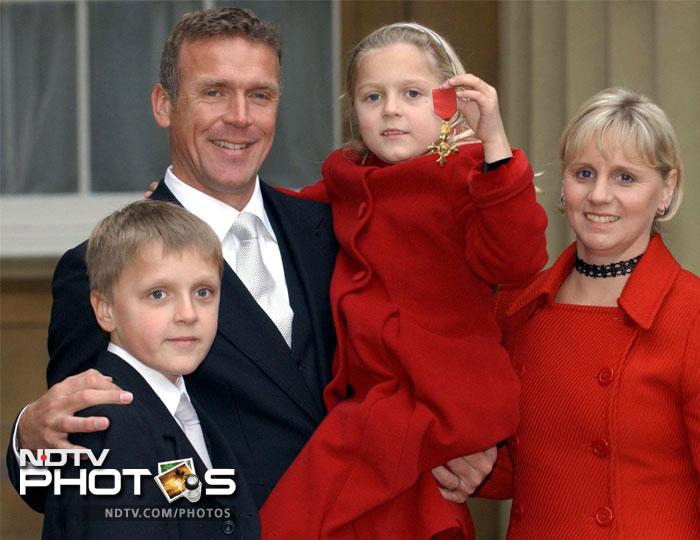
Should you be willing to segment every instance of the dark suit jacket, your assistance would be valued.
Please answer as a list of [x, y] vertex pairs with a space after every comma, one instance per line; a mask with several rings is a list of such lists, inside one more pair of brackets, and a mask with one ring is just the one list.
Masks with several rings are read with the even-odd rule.
[[[325, 415], [321, 389], [329, 381], [335, 341], [328, 295], [330, 279], [337, 249], [329, 206], [285, 195], [261, 183], [265, 206], [280, 244], [285, 272], [295, 272], [301, 289], [291, 298], [300, 298], [309, 314], [309, 333], [312, 337], [315, 356], [313, 366], [299, 365], [294, 361], [280, 333], [230, 268], [225, 267], [222, 283], [218, 332], [210, 353], [197, 371], [186, 378], [188, 391], [208, 415], [212, 417], [234, 451], [242, 476], [249, 485], [258, 508]], [[84, 261], [86, 243], [65, 253], [57, 265], [53, 285], [54, 300], [48, 339], [50, 359], [47, 371], [48, 386], [93, 366], [98, 353], [107, 348], [108, 338], [98, 326], [89, 303], [89, 287]], [[162, 181], [154, 194], [153, 199], [177, 201]], [[10, 447], [8, 462], [10, 477], [16, 489], [18, 476], [15, 457]], [[44, 497], [24, 497], [35, 510], [42, 511]], [[306, 376], [308, 368], [314, 368], [317, 377]]]
[[[123, 476], [121, 493], [113, 496], [80, 496], [77, 487], [65, 487], [60, 495], [47, 494], [43, 537], [49, 539], [79, 539], [120, 540], [126, 538], [146, 538], [150, 540], [180, 538], [216, 538], [257, 539], [260, 533], [255, 504], [246, 482], [238, 482], [239, 468], [223, 437], [207, 414], [200, 409], [199, 415], [213, 467], [236, 469], [237, 488], [233, 495], [224, 497], [207, 496], [203, 487], [201, 499], [194, 504], [183, 498], [169, 503], [154, 480], [149, 477], [141, 477], [141, 495], [134, 494], [132, 477]], [[103, 415], [111, 418], [108, 431], [72, 436], [71, 441], [91, 449], [97, 456], [105, 448], [111, 450], [101, 468], [147, 468], [154, 476], [158, 474], [158, 462], [193, 458], [196, 473], [203, 482], [206, 467], [166, 407], [139, 373], [119, 357], [104, 350], [98, 357], [94, 367], [104, 374], [112, 376], [116, 384], [135, 395], [132, 405], [125, 407], [114, 405], [97, 406], [83, 411], [83, 415]], [[136, 509], [142, 512], [156, 508], [166, 512], [171, 509], [196, 510], [203, 513], [204, 519], [171, 518], [167, 519], [105, 519], [105, 508]], [[75, 468], [67, 465], [61, 471], [64, 476], [78, 476]], [[113, 487], [113, 479], [106, 479], [104, 487]], [[80, 467], [90, 469], [89, 462], [83, 462]]]

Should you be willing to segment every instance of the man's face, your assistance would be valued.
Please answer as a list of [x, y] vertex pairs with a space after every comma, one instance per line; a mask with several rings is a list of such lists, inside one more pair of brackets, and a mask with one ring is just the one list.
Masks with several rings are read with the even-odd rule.
[[275, 51], [267, 45], [240, 38], [210, 38], [196, 41], [186, 41], [181, 47], [178, 60], [179, 80], [179, 92], [175, 104], [159, 84], [155, 88], [152, 97], [155, 117], [160, 126], [169, 128], [173, 171], [178, 178], [193, 187], [239, 209], [243, 208], [253, 193], [256, 176], [271, 147], [274, 137], [279, 97], [279, 63]]

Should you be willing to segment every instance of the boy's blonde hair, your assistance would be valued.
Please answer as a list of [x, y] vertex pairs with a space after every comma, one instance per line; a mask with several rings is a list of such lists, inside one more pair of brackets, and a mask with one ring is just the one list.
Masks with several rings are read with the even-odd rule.
[[677, 182], [671, 202], [663, 215], [656, 217], [655, 221], [666, 221], [675, 215], [682, 199], [683, 189], [683, 166], [680, 153], [680, 148], [675, 131], [663, 110], [646, 96], [630, 89], [618, 87], [605, 89], [587, 100], [568, 122], [560, 139], [559, 154], [563, 171], [569, 163], [578, 157], [593, 140], [596, 144], [602, 156], [607, 157], [606, 146], [617, 145], [625, 152], [632, 150], [650, 167], [656, 169], [663, 179], [667, 178], [672, 169], [677, 170]]
[[126, 266], [132, 262], [149, 243], [156, 242], [162, 246], [164, 254], [183, 252], [190, 249], [194, 250], [217, 267], [220, 275], [223, 270], [223, 260], [220, 241], [212, 229], [203, 221], [183, 208], [171, 203], [160, 201], [145, 200], [132, 203], [106, 217], [95, 227], [89, 239], [85, 258], [91, 290], [96, 290], [110, 298], [113, 288]]
[[[441, 83], [450, 78], [466, 72], [459, 58], [451, 45], [441, 36], [429, 28], [413, 22], [398, 22], [378, 28], [364, 38], [352, 49], [348, 58], [344, 93], [342, 97], [350, 129], [350, 139], [346, 144], [363, 159], [370, 153], [361, 138], [357, 117], [354, 107], [354, 93], [358, 68], [361, 61], [368, 52], [397, 44], [405, 43], [414, 45], [427, 54], [434, 68], [438, 79]], [[462, 115], [457, 112], [450, 122], [453, 134], [452, 142], [456, 142], [473, 134]]]

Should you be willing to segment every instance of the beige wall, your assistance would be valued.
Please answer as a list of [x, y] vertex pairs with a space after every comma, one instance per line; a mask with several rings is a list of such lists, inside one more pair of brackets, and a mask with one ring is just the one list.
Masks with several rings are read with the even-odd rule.
[[46, 336], [51, 304], [50, 276], [56, 260], [11, 261], [3, 260], [0, 269], [1, 280], [0, 285], [0, 447], [3, 458], [0, 479], [0, 538], [11, 540], [40, 538], [41, 528], [41, 515], [34, 512], [23, 503], [10, 484], [4, 464], [4, 457], [14, 417], [22, 406], [45, 390], [46, 386], [44, 374], [47, 361]]
[[684, 266], [700, 275], [700, 220], [698, 210], [700, 203], [700, 184], [697, 178], [700, 166], [700, 1], [666, 1], [605, 2], [595, 1], [517, 1], [501, 3], [501, 89], [502, 108], [512, 144], [524, 147], [535, 169], [545, 172], [536, 183], [545, 190], [540, 199], [551, 217], [548, 232], [550, 258], [554, 257], [573, 239], [565, 220], [556, 210], [560, 183], [557, 142], [566, 120], [583, 101], [598, 91], [609, 86], [628, 86], [648, 94], [667, 112], [678, 133], [686, 166], [686, 183], [685, 198], [679, 214], [663, 229], [664, 236], [674, 254]]

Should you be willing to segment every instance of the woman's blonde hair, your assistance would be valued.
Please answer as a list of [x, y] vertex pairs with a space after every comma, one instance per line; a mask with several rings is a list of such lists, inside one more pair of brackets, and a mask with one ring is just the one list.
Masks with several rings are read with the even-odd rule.
[[[435, 69], [435, 73], [439, 81], [443, 82], [453, 76], [466, 73], [465, 69], [453, 48], [444, 38], [429, 28], [413, 22], [398, 22], [378, 28], [364, 38], [352, 49], [348, 58], [344, 93], [342, 97], [350, 129], [350, 140], [345, 144], [363, 159], [368, 155], [369, 151], [361, 138], [357, 117], [354, 107], [354, 93], [358, 68], [361, 61], [368, 52], [396, 44], [406, 43], [414, 45], [427, 54]], [[450, 121], [452, 143], [463, 139], [473, 134], [462, 115], [457, 112]]]
[[618, 145], [625, 151], [633, 149], [647, 165], [657, 170], [664, 180], [674, 168], [677, 172], [677, 182], [671, 202], [662, 216], [657, 216], [656, 221], [665, 221], [671, 219], [677, 211], [682, 199], [683, 189], [683, 166], [680, 154], [680, 148], [675, 131], [663, 110], [646, 96], [630, 89], [618, 87], [605, 89], [587, 100], [568, 122], [561, 137], [559, 145], [559, 154], [563, 170], [573, 160], [581, 154], [590, 143], [594, 140], [602, 156], [606, 156], [606, 146]]

